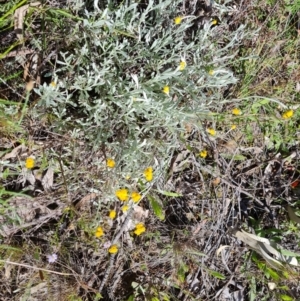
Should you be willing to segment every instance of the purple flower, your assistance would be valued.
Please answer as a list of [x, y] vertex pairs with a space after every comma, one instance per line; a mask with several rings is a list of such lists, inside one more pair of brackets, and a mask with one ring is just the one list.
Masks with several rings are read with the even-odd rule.
[[57, 259], [58, 258], [57, 254], [53, 253], [54, 254], [48, 255], [46, 256], [49, 263], [54, 263]]
[[109, 248], [111, 246], [111, 242], [110, 241], [106, 241], [103, 245], [104, 248]]

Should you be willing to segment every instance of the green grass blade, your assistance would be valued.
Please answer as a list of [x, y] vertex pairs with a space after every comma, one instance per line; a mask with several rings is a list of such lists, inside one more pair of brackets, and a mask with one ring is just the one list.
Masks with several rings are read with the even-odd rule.
[[148, 195], [148, 199], [153, 210], [155, 215], [161, 220], [164, 220], [165, 218], [165, 213], [164, 213], [162, 205], [152, 196]]

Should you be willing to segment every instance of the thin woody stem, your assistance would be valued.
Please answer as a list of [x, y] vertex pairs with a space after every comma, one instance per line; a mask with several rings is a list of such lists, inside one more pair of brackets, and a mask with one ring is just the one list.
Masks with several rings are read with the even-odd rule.
[[14, 262], [6, 260], [0, 260], [0, 262], [1, 262], [14, 265], [20, 266], [33, 269], [42, 271], [49, 272], [55, 274], [68, 276], [73, 275], [73, 274], [57, 272], [52, 270], [45, 269], [32, 266], [24, 264]]
[[[133, 213], [133, 207], [131, 207], [123, 223], [123, 224], [113, 240], [112, 244], [116, 244], [127, 226], [130, 220]], [[114, 261], [116, 254], [111, 254], [109, 264], [104, 275], [103, 279], [99, 288], [99, 290], [100, 294], [102, 290], [107, 281], [110, 274], [110, 272], [114, 264]]]

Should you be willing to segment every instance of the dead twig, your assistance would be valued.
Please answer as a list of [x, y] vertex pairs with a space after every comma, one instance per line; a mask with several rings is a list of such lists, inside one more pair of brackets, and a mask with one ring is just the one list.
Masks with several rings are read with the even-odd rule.
[[202, 171], [207, 173], [213, 176], [214, 177], [220, 177], [220, 180], [225, 184], [236, 190], [240, 193], [242, 193], [248, 196], [254, 200], [260, 205], [263, 207], [266, 212], [270, 213], [270, 210], [257, 198], [251, 194], [240, 187], [237, 186], [231, 183], [225, 179], [218, 175], [214, 172], [208, 168], [204, 166], [199, 165], [199, 167]]
[[59, 275], [70, 276], [74, 275], [69, 273], [64, 273], [58, 272], [51, 270], [40, 268], [28, 265], [14, 262], [6, 260], [0, 260], [0, 262], [1, 262], [14, 265], [20, 266], [33, 269], [36, 270], [38, 270], [48, 272]]

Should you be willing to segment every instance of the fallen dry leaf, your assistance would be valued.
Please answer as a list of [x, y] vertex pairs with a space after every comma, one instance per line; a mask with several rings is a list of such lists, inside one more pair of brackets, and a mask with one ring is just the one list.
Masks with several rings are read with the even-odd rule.
[[32, 3], [22, 6], [15, 10], [14, 15], [14, 29], [17, 34], [18, 39], [22, 42], [23, 41], [23, 37], [24, 19], [27, 12], [30, 7], [40, 6], [42, 4], [39, 2], [35, 2], [33, 3]]
[[52, 168], [50, 167], [48, 167], [47, 171], [42, 180], [42, 185], [44, 189], [46, 192], [50, 191], [53, 185], [53, 180], [54, 172]]
[[216, 254], [217, 258], [222, 251], [223, 250], [226, 248], [230, 248], [230, 246], [228, 245], [223, 245], [219, 247], [216, 251]]
[[34, 87], [35, 82], [32, 80], [28, 80], [30, 81], [26, 83], [26, 87], [25, 88], [27, 92], [30, 92]]
[[3, 160], [7, 160], [10, 159], [15, 158], [19, 155], [27, 150], [27, 147], [24, 145], [22, 144], [20, 145], [15, 148], [9, 153], [6, 154], [3, 158]]
[[213, 186], [216, 186], [220, 184], [221, 180], [221, 179], [222, 178], [218, 177], [212, 180], [212, 182]]
[[90, 193], [86, 195], [75, 205], [75, 208], [78, 210], [83, 210], [83, 208], [85, 208], [90, 205], [90, 203], [96, 199], [98, 195], [99, 194], [94, 193]]
[[[291, 265], [298, 266], [298, 262], [295, 256], [286, 256], [282, 255], [283, 250], [281, 248], [281, 253], [276, 249], [280, 249], [279, 245], [274, 242], [270, 242], [269, 239], [252, 234], [247, 232], [243, 230], [239, 231], [240, 230], [234, 230], [235, 236], [240, 240], [247, 244], [250, 248], [254, 250], [264, 258], [269, 265], [276, 269], [281, 269], [284, 267], [283, 264], [287, 263]], [[272, 256], [268, 255], [271, 254]]]

